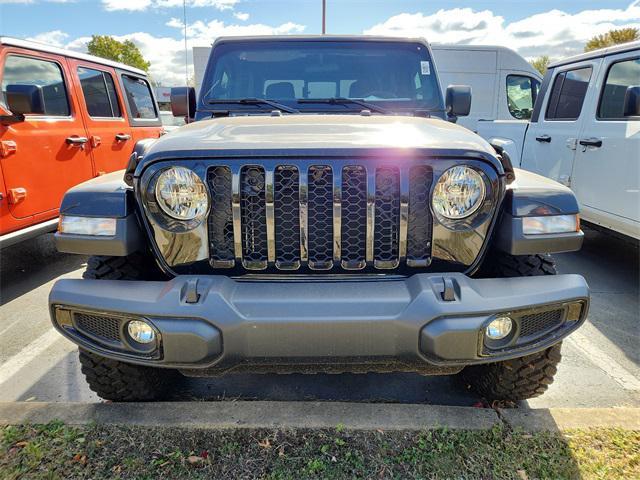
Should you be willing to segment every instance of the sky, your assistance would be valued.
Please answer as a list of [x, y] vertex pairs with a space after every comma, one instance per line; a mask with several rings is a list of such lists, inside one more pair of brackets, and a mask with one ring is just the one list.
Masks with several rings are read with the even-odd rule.
[[[443, 43], [500, 45], [512, 48], [528, 60], [544, 54], [556, 59], [581, 52], [588, 38], [614, 28], [631, 27], [640, 28], [640, 0], [478, 0], [474, 1], [414, 0], [327, 0], [327, 33], [344, 34], [366, 34], [425, 37], [430, 42]], [[0, 0], [0, 34], [29, 39], [85, 52], [87, 43], [93, 34], [112, 35], [119, 39], [129, 39], [138, 45], [146, 59], [151, 62], [150, 74], [156, 82], [168, 86], [185, 84], [185, 56], [183, 0]], [[218, 36], [260, 34], [321, 34], [321, 0], [185, 0], [187, 5], [187, 62], [192, 62], [191, 47], [210, 45]]]

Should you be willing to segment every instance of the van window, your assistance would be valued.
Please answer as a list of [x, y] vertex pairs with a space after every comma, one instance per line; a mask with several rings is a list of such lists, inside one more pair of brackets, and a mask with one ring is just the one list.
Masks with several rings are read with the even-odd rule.
[[88, 112], [91, 117], [120, 117], [121, 113], [112, 76], [109, 73], [83, 67], [78, 67], [78, 74], [82, 88]]
[[149, 84], [143, 79], [126, 75], [122, 76], [124, 88], [131, 113], [132, 118], [137, 119], [156, 119], [157, 115], [152, 95], [150, 89]]
[[549, 120], [576, 120], [579, 118], [589, 83], [592, 71], [592, 66], [577, 69], [559, 73], [555, 78], [548, 105], [545, 118]]
[[70, 116], [70, 111], [66, 87], [61, 68], [57, 63], [29, 57], [9, 55], [6, 60], [4, 67], [4, 72], [1, 86], [3, 103], [8, 106], [7, 90], [26, 89], [34, 86], [32, 94], [39, 96], [44, 113], [40, 115], [53, 116]]
[[[634, 117], [640, 118], [640, 114], [638, 102], [635, 103], [636, 108], [625, 113], [625, 98], [629, 89], [632, 88], [640, 90], [640, 58], [636, 58], [615, 63], [610, 66], [606, 79], [604, 87], [601, 93], [597, 117], [600, 119], [606, 119], [617, 120]], [[640, 95], [639, 91], [636, 96]]]
[[506, 80], [507, 100], [509, 112], [514, 118], [521, 119], [530, 119], [540, 86], [540, 82], [532, 77], [520, 75], [508, 75]]

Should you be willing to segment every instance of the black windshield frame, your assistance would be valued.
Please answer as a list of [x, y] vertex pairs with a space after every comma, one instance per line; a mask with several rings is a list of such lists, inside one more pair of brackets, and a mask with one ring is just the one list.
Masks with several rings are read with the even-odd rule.
[[[273, 83], [281, 74], [276, 61], [271, 65], [258, 55], [262, 52], [282, 52], [284, 59], [289, 52], [293, 58], [297, 53], [308, 54], [309, 58], [315, 55], [322, 59], [335, 53], [335, 58], [349, 58], [344, 56], [345, 49], [373, 53], [371, 63], [378, 61], [384, 62], [380, 69], [387, 76], [402, 59], [407, 70], [400, 79], [406, 86], [405, 91], [414, 95], [402, 95], [396, 91], [389, 92], [398, 97], [383, 98], [359, 95], [348, 95], [347, 98], [359, 99], [388, 111], [400, 113], [411, 113], [429, 111], [439, 116], [444, 112], [444, 103], [430, 49], [425, 42], [412, 40], [358, 39], [336, 39], [326, 40], [293, 38], [289, 39], [236, 39], [217, 42], [213, 48], [201, 88], [198, 110], [206, 116], [221, 107], [215, 101], [236, 98], [265, 98], [304, 112], [332, 113], [359, 112], [363, 108], [355, 103], [334, 104], [307, 102], [297, 102], [298, 99], [326, 98], [326, 95], [310, 95], [307, 85], [326, 75], [327, 83], [335, 83], [336, 90], [343, 90], [342, 79], [342, 70], [334, 68], [331, 72], [328, 65], [318, 64], [317, 76], [300, 80], [304, 82], [304, 95], [296, 93], [287, 99], [267, 95], [266, 82], [261, 82], [264, 78]], [[247, 74], [235, 66], [245, 82], [255, 84], [249, 87], [232, 85], [233, 91], [221, 89], [221, 65], [232, 61], [239, 63], [245, 61], [256, 61], [253, 65], [245, 64], [250, 72], [256, 72], [255, 80], [247, 79]], [[232, 113], [253, 113], [262, 109], [250, 105], [224, 105]], [[353, 71], [346, 72], [345, 76], [359, 71], [355, 66]], [[428, 73], [422, 73], [423, 61]], [[382, 83], [382, 78], [375, 78], [377, 82]], [[264, 77], [266, 71], [272, 78]], [[417, 80], [412, 74], [415, 68]], [[351, 80], [351, 86], [358, 80]], [[311, 64], [303, 63], [306, 68]]]

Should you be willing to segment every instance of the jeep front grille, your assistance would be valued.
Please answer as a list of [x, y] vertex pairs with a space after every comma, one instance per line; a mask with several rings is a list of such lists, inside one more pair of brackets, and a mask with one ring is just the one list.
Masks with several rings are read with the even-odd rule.
[[293, 163], [280, 165], [243, 165], [213, 166], [208, 169], [207, 179], [212, 201], [208, 222], [209, 260], [213, 268], [242, 267], [247, 270], [264, 270], [271, 267], [280, 270], [298, 270], [304, 267], [315, 271], [342, 270], [350, 271], [371, 268], [382, 271], [402, 267], [427, 267], [431, 260], [432, 222], [430, 206], [430, 190], [433, 176], [431, 166], [422, 164], [410, 166], [353, 164], [342, 162], [330, 163]]

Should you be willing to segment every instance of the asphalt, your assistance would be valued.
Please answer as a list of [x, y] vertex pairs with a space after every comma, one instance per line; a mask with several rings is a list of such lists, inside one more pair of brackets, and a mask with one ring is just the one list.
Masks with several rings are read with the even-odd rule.
[[[555, 382], [544, 396], [520, 404], [521, 409], [608, 407], [640, 407], [640, 288], [638, 247], [596, 232], [588, 231], [583, 251], [556, 256], [560, 273], [581, 273], [586, 277], [592, 290], [592, 303], [588, 322], [563, 345], [563, 358]], [[0, 251], [0, 402], [26, 401], [33, 402], [100, 402], [99, 398], [89, 390], [80, 372], [75, 346], [52, 331], [47, 310], [47, 294], [56, 278], [80, 278], [87, 258], [55, 252], [51, 235], [46, 235]], [[239, 400], [291, 402], [311, 401], [328, 402], [406, 404], [446, 406], [468, 406], [476, 404], [479, 399], [459, 385], [454, 377], [422, 377], [417, 374], [285, 375], [259, 375], [239, 374], [213, 379], [184, 379], [172, 393], [170, 399], [174, 401], [202, 401]]]

